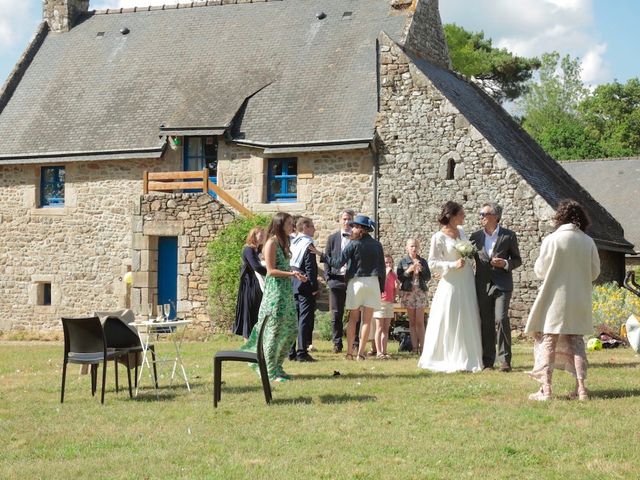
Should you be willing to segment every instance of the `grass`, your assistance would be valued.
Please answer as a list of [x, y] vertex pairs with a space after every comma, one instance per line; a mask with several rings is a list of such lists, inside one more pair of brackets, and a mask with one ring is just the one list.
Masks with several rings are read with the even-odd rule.
[[[4, 342], [0, 343], [0, 478], [146, 478], [365, 479], [638, 478], [640, 415], [640, 359], [630, 349], [606, 350], [590, 353], [589, 384], [594, 398], [586, 403], [559, 399], [546, 403], [532, 403], [525, 398], [537, 385], [523, 372], [531, 368], [531, 346], [526, 343], [515, 345], [514, 372], [506, 374], [497, 371], [474, 374], [433, 374], [416, 369], [416, 357], [400, 354], [390, 361], [347, 362], [329, 352], [329, 343], [321, 341], [316, 364], [284, 364], [296, 380], [274, 386], [274, 402], [267, 407], [256, 375], [243, 364], [225, 364], [222, 400], [215, 411], [212, 405], [211, 363], [213, 351], [238, 346], [237, 339], [222, 335], [207, 342], [189, 342], [183, 346], [184, 360], [194, 390], [190, 393], [180, 384], [168, 389], [166, 377], [157, 399], [146, 377], [139, 397], [131, 400], [124, 391], [114, 392], [113, 371], [108, 376], [105, 406], [90, 395], [89, 377], [77, 375], [78, 366], [70, 366], [64, 405], [59, 403], [62, 345], [57, 342]], [[561, 371], [556, 376], [556, 394], [571, 391], [574, 382]], [[156, 343], [158, 351], [170, 352], [170, 343]]]

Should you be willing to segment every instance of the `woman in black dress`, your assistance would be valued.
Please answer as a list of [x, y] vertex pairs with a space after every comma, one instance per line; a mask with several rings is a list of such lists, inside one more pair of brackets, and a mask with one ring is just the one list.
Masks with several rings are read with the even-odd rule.
[[248, 234], [242, 254], [242, 263], [236, 309], [235, 321], [233, 327], [233, 333], [242, 336], [246, 341], [250, 335], [252, 330], [258, 319], [258, 314], [262, 298], [262, 290], [256, 273], [263, 276], [267, 273], [266, 267], [262, 265], [259, 257], [259, 253], [264, 245], [265, 237], [264, 229], [260, 227], [255, 227]]

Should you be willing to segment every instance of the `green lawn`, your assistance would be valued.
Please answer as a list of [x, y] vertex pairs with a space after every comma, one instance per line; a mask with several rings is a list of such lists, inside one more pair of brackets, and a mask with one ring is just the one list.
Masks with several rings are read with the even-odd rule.
[[[111, 367], [105, 406], [91, 396], [89, 376], [78, 376], [78, 366], [70, 366], [65, 403], [59, 404], [62, 343], [1, 342], [0, 352], [0, 478], [147, 478], [382, 479], [427, 478], [522, 479], [640, 478], [640, 359], [629, 349], [607, 350], [590, 353], [589, 385], [594, 398], [586, 403], [559, 398], [547, 403], [529, 402], [526, 396], [537, 388], [524, 372], [531, 367], [531, 345], [516, 345], [513, 373], [433, 374], [417, 370], [415, 357], [400, 354], [390, 361], [347, 362], [329, 352], [329, 343], [320, 343], [317, 364], [284, 364], [296, 380], [274, 386], [274, 403], [266, 406], [257, 376], [244, 364], [226, 364], [221, 405], [215, 411], [212, 404], [212, 354], [218, 349], [238, 346], [237, 339], [221, 335], [211, 342], [184, 344], [183, 351], [193, 390], [190, 394], [181, 386], [161, 389], [159, 400], [148, 385], [134, 401], [122, 390], [116, 395]], [[570, 376], [558, 372], [555, 393], [566, 393], [574, 386]], [[168, 352], [170, 343], [157, 343], [158, 350]]]

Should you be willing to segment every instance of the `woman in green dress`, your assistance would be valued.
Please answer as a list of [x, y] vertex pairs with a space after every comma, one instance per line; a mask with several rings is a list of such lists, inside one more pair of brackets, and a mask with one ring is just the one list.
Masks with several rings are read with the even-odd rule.
[[282, 365], [286, 356], [297, 336], [297, 330], [298, 324], [291, 279], [294, 277], [303, 282], [308, 281], [305, 275], [295, 271], [291, 271], [289, 263], [290, 254], [289, 243], [290, 235], [293, 231], [293, 221], [290, 214], [283, 212], [279, 212], [273, 217], [268, 230], [268, 239], [263, 250], [267, 271], [263, 296], [258, 315], [258, 322], [254, 327], [248, 340], [240, 349], [248, 351], [256, 351], [257, 337], [264, 320], [268, 322], [264, 334], [263, 345], [269, 381], [284, 382], [292, 378], [284, 371]]

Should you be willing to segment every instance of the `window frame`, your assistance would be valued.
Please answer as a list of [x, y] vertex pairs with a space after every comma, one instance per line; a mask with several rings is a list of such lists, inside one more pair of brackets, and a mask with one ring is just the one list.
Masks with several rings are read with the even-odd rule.
[[[280, 202], [296, 202], [298, 197], [297, 190], [297, 184], [298, 176], [297, 172], [298, 166], [298, 157], [277, 157], [275, 158], [268, 158], [267, 189], [267, 200], [269, 203]], [[279, 192], [272, 191], [271, 187], [273, 179], [281, 182]], [[274, 167], [277, 162], [282, 162], [281, 175], [274, 175]], [[288, 192], [288, 187], [291, 180], [296, 180], [296, 189], [295, 193]], [[290, 162], [295, 162], [295, 175], [289, 174]]]
[[[65, 203], [66, 170], [64, 166], [47, 166], [49, 165], [40, 167], [40, 181], [39, 204], [39, 208], [65, 208]], [[47, 197], [46, 192], [49, 186], [53, 186], [54, 190], [63, 192], [61, 197]], [[47, 170], [55, 171], [55, 180], [51, 182], [47, 180], [48, 175], [45, 174]], [[63, 172], [63, 179], [60, 181], [60, 172]]]
[[[209, 176], [217, 177], [217, 171], [219, 158], [217, 140], [217, 136], [207, 135], [196, 135], [192, 136], [187, 136], [183, 137], [183, 171], [192, 171], [187, 169], [190, 159], [195, 160], [197, 159], [201, 167], [199, 170], [206, 167], [209, 172]], [[190, 154], [189, 141], [194, 138], [199, 138], [202, 143], [202, 155], [194, 155]], [[204, 146], [208, 138], [212, 138], [215, 154], [213, 155], [206, 155]]]

